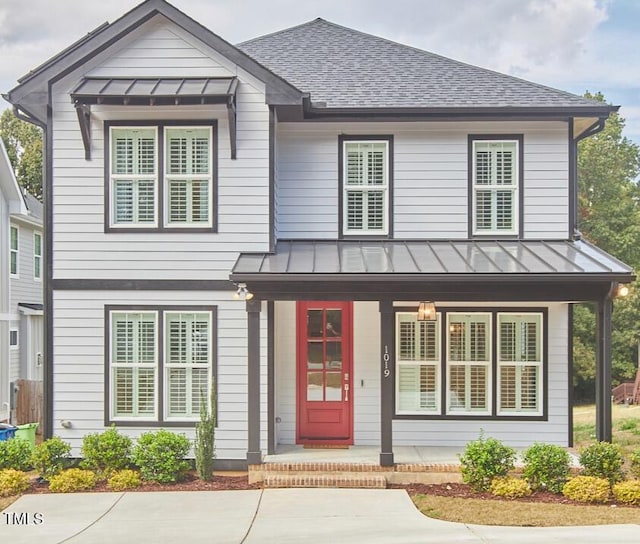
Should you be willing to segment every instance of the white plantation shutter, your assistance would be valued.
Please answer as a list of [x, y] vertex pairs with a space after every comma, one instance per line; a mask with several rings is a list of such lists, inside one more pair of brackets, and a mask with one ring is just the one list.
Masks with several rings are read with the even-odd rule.
[[542, 372], [542, 314], [498, 314], [498, 369], [499, 413], [518, 412], [541, 412], [542, 384], [541, 376]]
[[111, 128], [111, 156], [112, 204], [113, 208], [112, 217], [113, 224], [153, 224], [156, 220], [156, 211], [157, 161], [156, 153], [157, 143], [157, 132], [155, 128]]
[[165, 133], [166, 141], [166, 173], [169, 199], [167, 205], [168, 224], [210, 224], [212, 173], [211, 146], [212, 133], [210, 128], [193, 127], [195, 128], [167, 128]]
[[388, 171], [389, 151], [387, 142], [360, 142], [350, 141], [344, 143], [344, 196], [345, 216], [344, 233], [349, 234], [359, 233], [384, 234], [388, 231], [387, 220], [389, 177]]
[[478, 412], [487, 413], [490, 408], [490, 396], [489, 392], [491, 352], [491, 315], [482, 313], [472, 314], [449, 313], [448, 318], [448, 341], [447, 356], [448, 378], [448, 412]]
[[473, 141], [474, 213], [475, 226], [474, 233], [517, 233], [517, 206], [518, 174], [517, 156], [518, 152], [518, 141]]
[[194, 418], [198, 416], [202, 397], [208, 401], [211, 377], [212, 347], [211, 312], [166, 312], [165, 317], [165, 362], [166, 418]]
[[398, 313], [396, 335], [397, 355], [396, 359], [397, 369], [397, 413], [439, 413], [440, 409], [439, 351], [440, 320], [429, 322], [418, 322], [415, 313]]
[[111, 317], [111, 364], [112, 385], [111, 389], [112, 415], [116, 418], [126, 419], [133, 418], [151, 419], [155, 416], [156, 410], [157, 337], [157, 315], [153, 312], [130, 313], [124, 312], [112, 312]]

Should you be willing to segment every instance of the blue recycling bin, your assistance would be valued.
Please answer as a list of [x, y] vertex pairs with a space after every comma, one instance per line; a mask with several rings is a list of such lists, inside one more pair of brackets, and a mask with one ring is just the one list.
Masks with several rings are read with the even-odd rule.
[[9, 439], [14, 438], [17, 427], [9, 424], [0, 424], [0, 441], [5, 441]]

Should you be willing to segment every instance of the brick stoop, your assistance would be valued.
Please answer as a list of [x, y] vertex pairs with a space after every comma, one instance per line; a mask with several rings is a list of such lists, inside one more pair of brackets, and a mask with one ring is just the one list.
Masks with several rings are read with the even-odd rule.
[[249, 483], [263, 483], [264, 487], [330, 487], [361, 488], [384, 488], [389, 484], [435, 483], [461, 482], [460, 465], [438, 464], [399, 464], [389, 467], [364, 463], [323, 462], [297, 463], [285, 462], [281, 463], [269, 463], [249, 466]]

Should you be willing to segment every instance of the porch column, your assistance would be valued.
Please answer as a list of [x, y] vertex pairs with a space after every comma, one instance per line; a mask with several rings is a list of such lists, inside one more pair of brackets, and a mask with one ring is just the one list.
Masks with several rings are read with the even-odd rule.
[[246, 302], [248, 346], [248, 398], [247, 402], [248, 424], [248, 442], [247, 461], [249, 465], [262, 463], [262, 453], [260, 449], [260, 322], [261, 300], [252, 299]]
[[597, 440], [611, 442], [612, 438], [611, 388], [611, 350], [612, 316], [613, 305], [611, 297], [607, 297], [597, 303], [596, 322], [596, 433]]
[[393, 402], [394, 394], [395, 342], [395, 334], [393, 304], [391, 300], [379, 300], [380, 322], [381, 366], [381, 443], [380, 466], [393, 466], [394, 458], [392, 442], [392, 426], [394, 410]]

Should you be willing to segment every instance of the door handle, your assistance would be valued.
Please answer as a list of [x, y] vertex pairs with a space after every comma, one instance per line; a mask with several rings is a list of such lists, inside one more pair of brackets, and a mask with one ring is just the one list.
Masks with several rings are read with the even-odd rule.
[[345, 397], [345, 401], [347, 401], [348, 403], [349, 397], [349, 384], [347, 383], [344, 384]]

